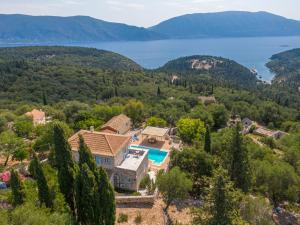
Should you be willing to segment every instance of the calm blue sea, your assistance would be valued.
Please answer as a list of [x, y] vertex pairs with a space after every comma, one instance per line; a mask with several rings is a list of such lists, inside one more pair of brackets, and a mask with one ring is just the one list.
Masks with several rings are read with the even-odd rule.
[[[268, 81], [272, 79], [273, 75], [265, 66], [269, 59], [273, 54], [291, 49], [300, 47], [300, 37], [257, 37], [255, 38], [220, 38], [198, 39], [165, 40], [157, 41], [135, 42], [105, 42], [97, 43], [63, 44], [68, 46], [70, 45], [74, 46], [93, 47], [108, 50], [119, 53], [130, 58], [145, 68], [156, 68], [161, 66], [168, 61], [179, 57], [199, 54], [200, 55], [207, 55], [220, 56], [234, 60], [249, 68], [255, 68], [262, 77], [262, 79]], [[25, 44], [6, 44], [0, 43], [0, 47], [9, 46], [19, 46]]]

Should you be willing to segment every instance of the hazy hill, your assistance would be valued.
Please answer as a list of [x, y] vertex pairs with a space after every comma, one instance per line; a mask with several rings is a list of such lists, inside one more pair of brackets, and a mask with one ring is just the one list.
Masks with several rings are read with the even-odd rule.
[[216, 37], [234, 37], [269, 36], [281, 36], [300, 35], [300, 22], [265, 12], [256, 12], [256, 13], [236, 11], [227, 11], [229, 12], [209, 13], [202, 13], [190, 14], [177, 17], [164, 21], [157, 25], [150, 28], [149, 29], [173, 38], [193, 38]]
[[235, 85], [248, 87], [256, 84], [257, 80], [256, 76], [247, 68], [239, 64], [234, 61], [220, 57], [208, 56], [202, 56], [196, 55], [194, 56], [183, 57], [167, 62], [163, 67], [159, 68], [159, 70], [171, 73], [179, 73], [183, 75], [194, 75], [203, 76], [207, 75], [221, 81], [225, 81]]
[[146, 40], [154, 40], [163, 38], [163, 36], [143, 28], [117, 23], [113, 23], [100, 20], [85, 16], [61, 17], [53, 16], [38, 16], [16, 15], [2, 15], [0, 17], [0, 41], [11, 42], [86, 42], [109, 41], [123, 41]]

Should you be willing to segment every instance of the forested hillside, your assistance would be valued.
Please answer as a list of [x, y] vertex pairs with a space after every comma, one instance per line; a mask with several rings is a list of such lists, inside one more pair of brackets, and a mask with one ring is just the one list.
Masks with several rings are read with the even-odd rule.
[[273, 81], [277, 82], [281, 82], [288, 83], [292, 86], [292, 85], [296, 85], [300, 86], [300, 49], [295, 49], [287, 51], [271, 56], [271, 61], [266, 65], [276, 74], [275, 80]]
[[231, 60], [219, 57], [207, 56], [201, 56], [192, 56], [184, 57], [170, 61], [163, 66], [159, 70], [167, 72], [175, 72], [183, 74], [183, 75], [190, 74], [201, 76], [209, 75], [218, 80], [231, 83], [233, 85], [246, 87], [255, 86], [258, 81], [255, 74], [254, 74], [247, 68]]

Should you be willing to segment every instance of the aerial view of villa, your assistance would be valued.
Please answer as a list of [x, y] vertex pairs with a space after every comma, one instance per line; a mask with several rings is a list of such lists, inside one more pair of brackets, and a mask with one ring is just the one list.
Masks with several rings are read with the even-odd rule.
[[160, 169], [167, 169], [168, 155], [171, 146], [168, 134], [169, 128], [163, 128], [153, 127], [147, 126], [139, 135], [129, 136], [133, 133], [131, 130], [131, 119], [122, 114], [114, 117], [101, 127], [101, 132], [94, 131], [93, 127], [89, 130], [80, 130], [68, 139], [71, 146], [74, 159], [78, 162], [79, 156], [78, 152], [79, 146], [79, 136], [81, 135], [92, 153], [98, 166], [105, 168], [113, 185], [119, 189], [138, 191], [139, 187], [141, 181], [149, 171], [157, 171]]
[[0, 225], [300, 225], [300, 0], [150, 0], [1, 0], [0, 7]]

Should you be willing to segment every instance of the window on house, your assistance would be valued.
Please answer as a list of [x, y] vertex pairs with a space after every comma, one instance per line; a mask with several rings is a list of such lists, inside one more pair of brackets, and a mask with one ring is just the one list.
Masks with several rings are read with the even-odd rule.
[[97, 165], [101, 165], [101, 157], [97, 156], [95, 156], [95, 160]]

